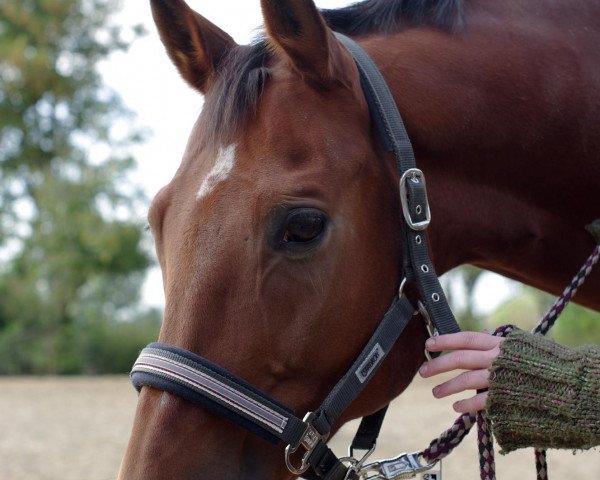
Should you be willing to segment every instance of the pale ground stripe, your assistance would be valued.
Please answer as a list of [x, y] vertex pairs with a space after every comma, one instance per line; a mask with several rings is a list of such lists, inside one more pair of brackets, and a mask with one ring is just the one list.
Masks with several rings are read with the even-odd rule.
[[[131, 428], [137, 397], [127, 375], [110, 377], [28, 378], [24, 377], [0, 378], [0, 423], [3, 433], [0, 437], [0, 480], [115, 480]], [[377, 457], [394, 456], [402, 451], [415, 451], [423, 448], [444, 429], [448, 428], [457, 415], [451, 411], [452, 400], [434, 400], [429, 392], [435, 383], [418, 378], [390, 409], [379, 444]], [[600, 471], [600, 452], [594, 451], [574, 455], [569, 451], [550, 451], [548, 457], [550, 479], [557, 480], [583, 478], [597, 479]], [[444, 480], [479, 480], [475, 431], [471, 433], [453, 454], [444, 461]], [[497, 480], [535, 480], [533, 450], [529, 449], [496, 458]], [[345, 428], [331, 441], [337, 454], [344, 454], [351, 435], [349, 428]]]

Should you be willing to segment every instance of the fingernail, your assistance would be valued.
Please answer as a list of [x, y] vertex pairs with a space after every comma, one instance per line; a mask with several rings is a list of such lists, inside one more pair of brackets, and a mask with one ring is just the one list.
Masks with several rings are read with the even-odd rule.
[[460, 401], [458, 401], [453, 404], [453, 409], [457, 412], [459, 412]]
[[434, 346], [435, 346], [435, 340], [434, 338], [430, 338], [426, 340], [425, 344], [426, 348], [430, 348]]
[[432, 392], [433, 396], [437, 398], [439, 390], [439, 387], [434, 387], [432, 390]]
[[428, 368], [428, 365], [429, 364], [425, 363], [420, 367], [419, 372], [422, 376], [423, 375], [427, 372]]

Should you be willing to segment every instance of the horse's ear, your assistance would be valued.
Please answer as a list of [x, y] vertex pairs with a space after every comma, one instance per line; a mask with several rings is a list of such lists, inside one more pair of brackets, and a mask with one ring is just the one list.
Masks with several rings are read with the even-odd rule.
[[236, 44], [228, 34], [194, 11], [182, 0], [151, 0], [152, 13], [162, 41], [166, 48], [168, 54], [185, 80], [194, 88], [203, 93], [208, 89], [220, 63]]
[[336, 78], [336, 70], [334, 50], [337, 46], [337, 41], [312, 0], [261, 0], [262, 9], [266, 28], [271, 45], [278, 51], [283, 51], [289, 58], [298, 71], [322, 83], [327, 83]]

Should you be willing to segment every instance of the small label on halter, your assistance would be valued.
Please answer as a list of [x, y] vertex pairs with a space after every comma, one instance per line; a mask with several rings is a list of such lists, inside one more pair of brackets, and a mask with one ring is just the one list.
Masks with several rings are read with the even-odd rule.
[[373, 348], [366, 358], [361, 364], [355, 373], [360, 382], [364, 383], [383, 358], [384, 356], [384, 352], [378, 342]]

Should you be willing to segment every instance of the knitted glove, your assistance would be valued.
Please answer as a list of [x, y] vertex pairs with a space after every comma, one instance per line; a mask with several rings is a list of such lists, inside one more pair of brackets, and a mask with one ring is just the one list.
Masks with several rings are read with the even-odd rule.
[[587, 449], [600, 444], [600, 346], [592, 345], [572, 349], [564, 347], [544, 337], [517, 330], [510, 334], [501, 345], [501, 352], [490, 369], [490, 385], [486, 409], [492, 424], [492, 429], [504, 453], [523, 447]]

